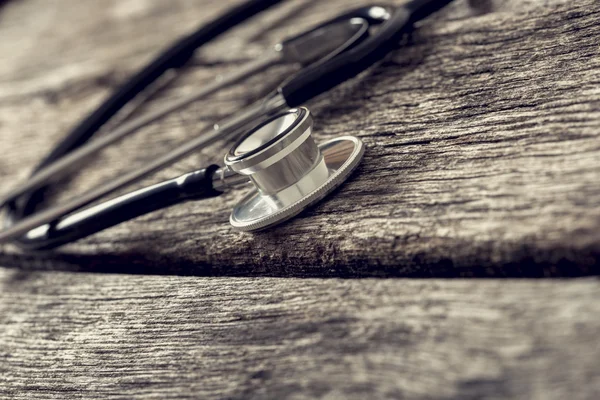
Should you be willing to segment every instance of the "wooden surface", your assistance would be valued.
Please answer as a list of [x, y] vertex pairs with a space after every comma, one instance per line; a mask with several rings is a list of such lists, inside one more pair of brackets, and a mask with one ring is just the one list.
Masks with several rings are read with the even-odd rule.
[[597, 399], [600, 394], [600, 380], [598, 334], [600, 327], [597, 281], [483, 281], [361, 280], [277, 278], [213, 278], [103, 275], [6, 271], [0, 273], [3, 285], [0, 379], [0, 397], [18, 399], [57, 398], [124, 398], [164, 399], [213, 398], [248, 399], [350, 398], [449, 399]]
[[[57, 264], [74, 264], [91, 268], [137, 264], [167, 273], [192, 270], [196, 274], [262, 274], [282, 276], [483, 275], [539, 276], [597, 274], [600, 212], [599, 89], [598, 10], [597, 1], [501, 3], [496, 11], [481, 15], [461, 1], [428, 22], [413, 38], [410, 46], [395, 53], [382, 65], [310, 104], [320, 139], [348, 133], [362, 137], [368, 148], [362, 168], [337, 194], [283, 227], [255, 235], [234, 232], [227, 222], [230, 209], [246, 193], [243, 189], [213, 200], [177, 206], [116, 227], [65, 249], [70, 255], [53, 256]], [[42, 7], [33, 0], [4, 6], [2, 53], [12, 55], [0, 66], [3, 78], [0, 87], [3, 191], [21, 180], [54, 142], [123, 79], [170, 41], [225, 8], [221, 2], [198, 3], [182, 1], [168, 7], [141, 2], [83, 4], [60, 1]], [[64, 198], [89, 188], [121, 171], [138, 166], [255, 98], [290, 71], [280, 68], [165, 120], [102, 154], [64, 192]], [[197, 67], [180, 79], [176, 88], [165, 93], [153, 106], [182, 94], [260, 54], [270, 43], [348, 8], [347, 2], [316, 2], [310, 7], [294, 1], [239, 29], [202, 53]], [[222, 159], [222, 143], [150, 179], [146, 184]], [[28, 265], [31, 259], [10, 254], [3, 263]], [[277, 24], [279, 18], [291, 20], [288, 24]]]
[[[360, 136], [368, 147], [362, 167], [333, 197], [280, 228], [255, 235], [234, 232], [227, 223], [230, 208], [246, 193], [241, 189], [210, 201], [180, 205], [129, 222], [52, 253], [27, 255], [10, 246], [0, 246], [0, 398], [365, 398], [368, 392], [377, 398], [457, 398], [594, 399], [600, 396], [597, 283], [600, 248], [600, 4], [595, 0], [460, 1], [425, 22], [403, 47], [378, 66], [308, 105], [315, 116], [316, 134], [321, 140], [344, 133]], [[27, 177], [32, 167], [63, 134], [133, 72], [174, 39], [213, 17], [232, 3], [223, 1], [142, 1], [13, 0], [0, 6], [0, 194]], [[292, 70], [279, 67], [142, 131], [98, 156], [56, 196], [59, 202], [120, 172], [142, 164], [260, 96]], [[199, 53], [193, 67], [141, 112], [175, 98], [256, 57], [283, 36], [292, 34], [364, 1], [290, 1], [244, 25]], [[144, 181], [140, 186], [219, 160], [227, 144], [220, 143]], [[588, 276], [579, 280], [443, 280], [454, 277], [545, 277]], [[387, 276], [392, 279], [337, 279]], [[408, 277], [438, 278], [426, 282]]]

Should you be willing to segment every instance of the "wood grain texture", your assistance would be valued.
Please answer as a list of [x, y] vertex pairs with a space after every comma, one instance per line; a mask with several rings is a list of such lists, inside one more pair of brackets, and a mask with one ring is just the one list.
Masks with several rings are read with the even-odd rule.
[[600, 348], [597, 336], [600, 326], [597, 281], [462, 281], [298, 279], [262, 278], [210, 278], [26, 272], [0, 270], [4, 300], [0, 304], [0, 397], [16, 399], [111, 398], [180, 399], [226, 398], [231, 399], [354, 399], [375, 398], [420, 399], [597, 399], [600, 394]]
[[[378, 66], [309, 105], [315, 117], [316, 135], [323, 140], [343, 133], [361, 136], [368, 148], [363, 166], [334, 196], [280, 228], [255, 235], [236, 233], [226, 224], [230, 208], [245, 194], [243, 189], [206, 202], [189, 203], [150, 214], [49, 254], [25, 254], [10, 246], [0, 246], [0, 398], [21, 399], [355, 398], [452, 399], [600, 399], [599, 284], [595, 277], [571, 280], [338, 279], [370, 277], [519, 277], [596, 275], [599, 271], [600, 223], [600, 4], [593, 0], [461, 0], [424, 23], [405, 45]], [[64, 133], [161, 48], [228, 7], [232, 2], [209, 0], [155, 2], [143, 0], [11, 0], [0, 7], [0, 194], [20, 181]], [[96, 157], [56, 195], [58, 202], [145, 162], [257, 98], [292, 70], [281, 66], [147, 128]], [[199, 53], [193, 67], [139, 113], [180, 96], [258, 56], [278, 40], [367, 0], [298, 1], [288, 2], [246, 24]], [[144, 185], [221, 159], [226, 143], [220, 143], [140, 183]]]
[[[245, 193], [244, 189], [210, 201], [189, 203], [143, 217], [77, 243], [53, 258], [57, 265], [102, 266], [116, 263], [119, 270], [135, 262], [168, 273], [183, 269], [198, 274], [252, 274], [314, 276], [416, 275], [423, 276], [489, 275], [531, 276], [596, 274], [598, 270], [600, 202], [598, 127], [600, 123], [599, 36], [599, 4], [593, 0], [569, 2], [487, 2], [493, 11], [484, 14], [460, 1], [422, 25], [405, 46], [376, 68], [309, 105], [315, 116], [317, 137], [324, 139], [347, 132], [362, 137], [368, 148], [362, 168], [337, 194], [279, 229], [254, 235], [236, 232], [227, 224], [228, 212]], [[24, 177], [46, 150], [115, 86], [165, 44], [227, 7], [221, 2], [174, 2], [168, 6], [141, 2], [101, 2], [95, 5], [56, 1], [43, 14], [34, 0], [5, 5], [3, 30], [2, 53], [12, 55], [2, 66], [0, 132], [3, 148], [1, 190], [6, 190]], [[280, 68], [158, 123], [102, 154], [62, 192], [64, 199], [122, 171], [139, 165], [262, 94], [290, 70]], [[240, 28], [203, 52], [195, 67], [153, 103], [157, 106], [256, 56], [279, 38], [336, 14], [350, 5], [342, 2], [292, 2]], [[219, 144], [144, 182], [156, 181], [221, 158], [225, 144]], [[31, 261], [4, 246], [2, 263], [18, 266]]]

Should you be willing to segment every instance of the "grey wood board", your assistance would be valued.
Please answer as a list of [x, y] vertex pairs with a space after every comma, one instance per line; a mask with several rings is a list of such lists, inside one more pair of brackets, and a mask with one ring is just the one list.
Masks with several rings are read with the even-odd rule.
[[336, 399], [392, 398], [405, 399], [597, 399], [600, 394], [600, 368], [598, 281], [589, 279], [568, 281], [356, 279], [211, 278], [29, 272], [1, 269], [2, 298], [0, 305], [0, 397], [15, 399], [119, 399], [132, 398], [155, 399], [296, 399], [313, 398]]
[[[277, 230], [253, 236], [234, 232], [226, 223], [229, 210], [244, 194], [243, 189], [206, 203], [188, 203], [129, 222], [54, 253], [25, 255], [11, 246], [0, 246], [0, 373], [0, 398], [29, 399], [102, 398], [248, 398], [565, 399], [599, 399], [598, 280], [493, 280], [335, 279], [371, 276], [569, 276], [598, 274], [598, 132], [600, 91], [598, 46], [600, 5], [591, 0], [500, 1], [459, 1], [425, 23], [406, 45], [373, 70], [310, 104], [321, 140], [345, 133], [359, 135], [369, 147], [364, 165], [336, 195]], [[171, 41], [225, 9], [231, 2], [173, 0], [169, 2], [125, 1], [23, 0], [6, 2], [0, 10], [0, 194], [21, 180], [63, 134], [140, 66]], [[138, 166], [254, 99], [291, 70], [281, 67], [146, 129], [96, 158], [56, 196], [63, 200], [129, 168]], [[290, 1], [203, 50], [194, 67], [148, 107], [155, 107], [257, 57], [274, 42], [363, 1]], [[139, 184], [147, 184], [220, 159], [226, 144], [219, 144]]]

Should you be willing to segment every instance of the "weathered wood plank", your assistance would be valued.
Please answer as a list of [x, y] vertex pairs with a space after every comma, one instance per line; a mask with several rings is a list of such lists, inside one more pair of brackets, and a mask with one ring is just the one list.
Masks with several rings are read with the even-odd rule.
[[[598, 128], [600, 123], [599, 32], [600, 4], [593, 0], [489, 3], [494, 12], [483, 14], [460, 1], [424, 25], [409, 45], [357, 80], [312, 103], [319, 138], [327, 138], [344, 132], [359, 135], [369, 147], [364, 164], [352, 180], [330, 199], [281, 228], [255, 235], [234, 232], [227, 224], [229, 210], [244, 193], [243, 189], [218, 199], [177, 206], [119, 226], [68, 248], [70, 254], [53, 256], [57, 265], [72, 263], [94, 268], [100, 254], [101, 265], [137, 263], [166, 272], [183, 269], [197, 273], [336, 276], [391, 275], [498, 275], [529, 276], [594, 274], [598, 272], [600, 201]], [[10, 2], [3, 10], [5, 25], [1, 51], [12, 56], [2, 65], [0, 131], [3, 149], [1, 190], [6, 190], [17, 182], [55, 141], [130, 72], [172, 39], [225, 8], [226, 4], [178, 1], [166, 6], [140, 2], [100, 2], [94, 5], [60, 1], [37, 12], [38, 2]], [[63, 194], [63, 199], [121, 171], [141, 164], [264, 92], [265, 78], [256, 78], [241, 88], [233, 89], [150, 128], [99, 157]], [[347, 2], [290, 3], [243, 27], [202, 53], [207, 67], [194, 68], [162, 101], [190, 89], [252, 57], [287, 33], [296, 32], [347, 7]], [[221, 144], [147, 181], [174, 176], [179, 172], [220, 159]], [[18, 266], [31, 261], [5, 247], [1, 262]], [[293, 25], [277, 24], [278, 17], [294, 14]], [[284, 71], [280, 70], [265, 79], [275, 83]], [[58, 15], [63, 23], [55, 27]]]
[[599, 302], [600, 286], [596, 280], [562, 281], [468, 281], [372, 280], [162, 277], [60, 273], [30, 273], [0, 269], [3, 297], [0, 308], [0, 397], [13, 399], [116, 398], [173, 399], [217, 398], [244, 399], [363, 398], [442, 399], [597, 399], [600, 394]]
[[[321, 139], [348, 132], [361, 136], [369, 148], [363, 168], [334, 197], [277, 230], [256, 235], [234, 233], [226, 223], [229, 208], [244, 194], [242, 190], [205, 203], [190, 203], [143, 217], [51, 254], [23, 254], [6, 245], [0, 251], [0, 335], [0, 398], [111, 398], [312, 398], [599, 399], [598, 280], [452, 280], [298, 279], [293, 277], [435, 276], [564, 276], [598, 274], [600, 201], [598, 128], [600, 119], [599, 4], [593, 0], [487, 1], [458, 2], [426, 23], [405, 48], [353, 82], [310, 104]], [[70, 127], [162, 46], [223, 10], [229, 2], [176, 0], [168, 2], [128, 1], [22, 0], [6, 2], [0, 13], [0, 194], [15, 184]], [[143, 163], [255, 98], [289, 70], [282, 68], [146, 129], [92, 161], [88, 169], [69, 183], [59, 197], [66, 198], [119, 172]], [[363, 1], [292, 1], [242, 27], [201, 53], [197, 66], [157, 101], [167, 101], [257, 56], [273, 42]], [[148, 183], [218, 159], [223, 146], [216, 146], [144, 182]]]

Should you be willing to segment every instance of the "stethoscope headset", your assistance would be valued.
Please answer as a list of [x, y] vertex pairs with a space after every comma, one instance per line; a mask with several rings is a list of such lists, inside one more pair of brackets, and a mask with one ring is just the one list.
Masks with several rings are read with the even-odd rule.
[[[397, 46], [403, 35], [410, 31], [415, 23], [448, 4], [453, 0], [413, 0], [401, 6], [368, 6], [355, 9], [277, 45], [273, 53], [210, 85], [193, 94], [129, 122], [87, 144], [88, 140], [112, 117], [143, 90], [169, 70], [181, 68], [190, 60], [196, 50], [217, 36], [282, 0], [251, 0], [229, 11], [173, 45], [133, 77], [76, 127], [38, 166], [28, 181], [10, 192], [0, 204], [7, 209], [7, 228], [0, 232], [0, 242], [11, 241], [23, 249], [35, 250], [50, 249], [79, 239], [138, 216], [185, 201], [214, 197], [239, 184], [251, 182], [254, 188], [233, 209], [229, 221], [234, 228], [244, 231], [254, 231], [268, 228], [287, 220], [324, 197], [345, 181], [360, 162], [364, 152], [364, 146], [358, 138], [351, 136], [339, 137], [317, 145], [312, 137], [313, 121], [309, 110], [302, 106], [307, 101], [354, 77], [380, 60]], [[277, 63], [296, 63], [303, 67], [264, 99], [250, 106], [164, 155], [146, 164], [72, 200], [41, 211], [37, 211], [51, 182], [61, 178], [92, 154], [165, 115]], [[224, 158], [225, 166], [213, 165], [118, 197], [88, 208], [83, 208], [96, 200], [143, 178], [218, 140], [238, 138]]]

